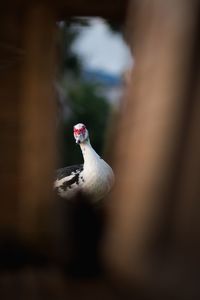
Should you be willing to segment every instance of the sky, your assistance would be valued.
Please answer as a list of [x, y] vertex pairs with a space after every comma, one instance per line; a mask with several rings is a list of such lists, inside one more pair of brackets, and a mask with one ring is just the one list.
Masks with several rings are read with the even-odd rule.
[[102, 19], [98, 18], [91, 18], [90, 21], [90, 26], [82, 28], [78, 37], [73, 46], [73, 50], [81, 57], [84, 67], [88, 69], [99, 69], [114, 75], [120, 75], [131, 65], [132, 61], [130, 51], [120, 34], [111, 31], [107, 24]]

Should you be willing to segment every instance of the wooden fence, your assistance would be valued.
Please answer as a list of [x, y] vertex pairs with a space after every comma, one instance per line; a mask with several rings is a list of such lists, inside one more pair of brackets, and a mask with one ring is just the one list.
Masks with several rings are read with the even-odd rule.
[[[199, 94], [199, 3], [195, 0], [152, 1], [148, 0], [126, 2], [118, 0], [115, 6], [103, 1], [97, 3], [88, 0], [84, 6], [81, 1], [29, 3], [17, 1], [11, 5], [5, 4], [0, 13], [0, 100], [1, 165], [0, 254], [0, 284], [2, 297], [10, 299], [15, 297], [39, 299], [64, 299], [67, 294], [70, 299], [77, 299], [80, 295], [111, 299], [123, 296], [141, 299], [172, 299], [185, 299], [198, 298], [200, 293], [199, 286], [199, 208], [200, 146], [199, 137], [200, 117]], [[121, 21], [127, 11], [125, 36], [134, 54], [135, 64], [128, 84], [123, 106], [123, 110], [120, 114], [113, 152], [114, 167], [116, 174], [116, 185], [104, 209], [106, 220], [105, 233], [99, 249], [107, 275], [112, 280], [109, 285], [102, 276], [98, 281], [86, 283], [82, 281], [78, 283], [65, 278], [60, 272], [60, 265], [55, 263], [56, 253], [63, 253], [56, 238], [60, 231], [57, 225], [55, 203], [51, 190], [53, 173], [56, 163], [56, 134], [55, 130], [56, 114], [56, 103], [53, 89], [56, 61], [56, 21], [62, 17], [74, 15], [96, 15]], [[30, 262], [27, 256], [27, 248], [34, 252], [32, 264], [24, 271], [20, 268], [21, 256]], [[31, 268], [39, 263], [42, 256], [43, 270], [37, 272]], [[15, 265], [19, 261], [18, 274], [11, 271]]]

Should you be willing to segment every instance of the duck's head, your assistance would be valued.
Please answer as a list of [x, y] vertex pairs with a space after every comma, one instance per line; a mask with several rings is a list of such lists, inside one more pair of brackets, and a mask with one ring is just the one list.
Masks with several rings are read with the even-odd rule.
[[80, 144], [85, 142], [89, 140], [89, 136], [88, 131], [85, 125], [81, 123], [79, 123], [75, 125], [73, 130], [74, 134], [74, 136], [76, 143]]

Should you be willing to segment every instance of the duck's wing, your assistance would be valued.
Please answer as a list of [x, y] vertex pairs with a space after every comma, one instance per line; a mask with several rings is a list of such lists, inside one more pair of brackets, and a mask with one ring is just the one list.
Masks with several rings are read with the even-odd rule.
[[83, 164], [79, 164], [81, 165], [74, 165], [58, 169], [56, 172], [55, 184], [55, 188], [61, 188], [64, 192], [74, 184], [78, 185], [79, 183], [79, 178], [80, 174], [83, 170]]
[[58, 169], [57, 171], [56, 169], [56, 179], [59, 180], [65, 177], [67, 178], [68, 177], [74, 175], [74, 176], [78, 173], [82, 172], [83, 170], [83, 164], [76, 164], [78, 165], [74, 165]]

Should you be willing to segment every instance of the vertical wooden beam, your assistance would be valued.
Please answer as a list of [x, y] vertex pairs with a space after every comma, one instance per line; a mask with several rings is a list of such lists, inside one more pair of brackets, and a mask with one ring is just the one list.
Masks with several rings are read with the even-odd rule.
[[135, 63], [123, 114], [120, 122], [115, 154], [116, 178], [116, 184], [111, 198], [110, 211], [111, 220], [107, 238], [107, 255], [109, 265], [114, 267], [118, 274], [144, 278], [150, 270], [150, 256], [152, 239], [156, 231], [166, 204], [170, 199], [175, 171], [179, 157], [179, 153], [184, 125], [184, 119], [188, 93], [189, 74], [194, 41], [194, 30], [196, 23], [196, 1], [178, 0], [174, 1], [146, 0], [130, 2], [128, 21], [128, 30], [130, 44], [133, 48]]
[[[200, 141], [199, 137], [200, 125], [200, 68], [199, 45], [199, 41], [198, 41], [194, 63], [196, 67], [197, 77], [194, 83], [194, 90], [190, 102], [188, 121], [187, 135], [186, 135], [184, 148], [182, 152], [183, 160], [181, 166], [181, 172], [179, 180], [179, 184], [177, 193], [177, 197], [179, 200], [177, 204], [175, 224], [175, 235], [179, 249], [185, 258], [187, 255], [187, 260], [196, 264], [200, 264], [199, 252], [200, 250], [200, 236], [199, 238], [200, 218], [199, 216], [200, 208], [199, 200], [200, 196], [200, 186], [199, 182], [200, 174]], [[199, 40], [200, 31], [198, 31], [196, 38]]]
[[19, 177], [19, 151], [20, 128], [19, 117], [20, 95], [20, 81], [21, 61], [23, 60], [24, 54], [21, 43], [22, 39], [21, 31], [22, 25], [18, 14], [9, 9], [5, 10], [2, 9], [0, 13], [0, 97], [1, 101], [0, 118], [0, 182], [1, 198], [0, 221], [0, 235], [3, 231], [4, 237], [8, 230], [12, 235], [16, 230], [17, 215], [18, 203], [19, 199], [18, 195]]
[[21, 89], [22, 93], [21, 112], [21, 120], [22, 136], [21, 143], [20, 170], [21, 174], [20, 197], [20, 209], [19, 220], [21, 233], [30, 238], [36, 237], [37, 238], [42, 236], [49, 226], [48, 219], [52, 202], [52, 189], [53, 173], [55, 166], [55, 114], [56, 110], [53, 90], [55, 63], [55, 27], [56, 25], [53, 12], [49, 6], [44, 4], [37, 3], [31, 4], [27, 11], [25, 24], [26, 24], [24, 41], [25, 57], [22, 75]]

